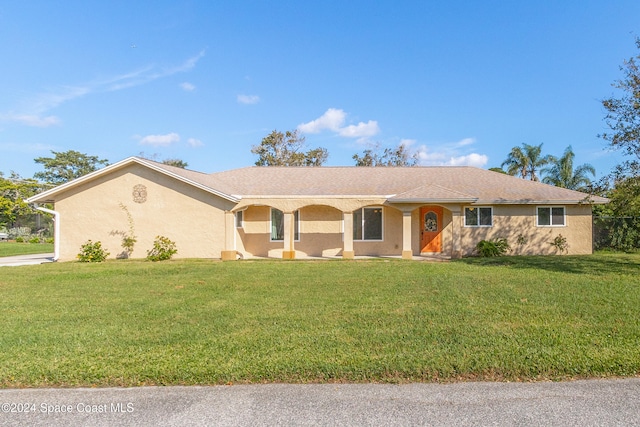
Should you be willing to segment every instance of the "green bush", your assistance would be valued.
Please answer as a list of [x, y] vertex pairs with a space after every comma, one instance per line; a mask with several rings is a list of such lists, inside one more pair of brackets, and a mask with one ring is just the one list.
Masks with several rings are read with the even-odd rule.
[[[31, 228], [27, 227], [15, 227], [13, 228], [9, 228], [7, 231], [8, 234], [10, 239], [14, 239], [18, 242], [24, 242], [31, 234]], [[19, 241], [18, 238], [22, 238]]]
[[510, 250], [510, 246], [508, 244], [507, 239], [501, 238], [496, 239], [486, 240], [481, 241], [475, 246], [480, 256], [485, 257], [490, 257], [503, 256]]
[[85, 244], [81, 246], [80, 252], [77, 256], [80, 262], [104, 262], [110, 253], [102, 248], [100, 241], [94, 242], [88, 240]]
[[157, 236], [154, 242], [154, 246], [152, 250], [147, 251], [147, 259], [151, 261], [155, 261], [170, 260], [177, 251], [175, 243], [166, 237], [162, 236]]
[[40, 237], [36, 236], [34, 236], [29, 239], [29, 243], [36, 244], [42, 243]]
[[53, 244], [54, 242], [54, 238], [52, 237], [48, 238], [45, 239], [45, 243], [49, 244]]

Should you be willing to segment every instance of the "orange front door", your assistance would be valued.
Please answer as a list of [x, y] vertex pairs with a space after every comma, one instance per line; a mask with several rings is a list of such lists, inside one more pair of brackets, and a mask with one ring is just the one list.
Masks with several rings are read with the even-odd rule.
[[435, 206], [421, 207], [421, 253], [440, 253], [442, 250], [442, 240], [441, 236], [442, 226], [443, 208]]

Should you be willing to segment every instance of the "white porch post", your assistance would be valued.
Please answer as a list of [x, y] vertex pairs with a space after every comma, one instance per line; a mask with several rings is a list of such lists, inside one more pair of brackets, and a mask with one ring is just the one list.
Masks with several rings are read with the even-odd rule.
[[402, 249], [402, 258], [405, 259], [409, 259], [409, 260], [413, 258], [412, 244], [412, 215], [411, 211], [403, 211], [403, 220], [402, 224], [403, 228]]
[[343, 221], [344, 225], [343, 234], [343, 253], [342, 257], [345, 259], [352, 259], [356, 256], [353, 247], [353, 212], [343, 212]]
[[295, 249], [294, 245], [295, 235], [295, 218], [293, 212], [284, 212], [284, 240], [283, 259], [295, 259]]
[[235, 216], [234, 212], [230, 211], [225, 211], [225, 238], [224, 249], [221, 253], [221, 257], [223, 261], [235, 260], [237, 259], [236, 255], [235, 236], [236, 231], [235, 228]]
[[462, 258], [462, 222], [461, 207], [451, 209], [452, 217], [452, 251], [451, 256], [453, 259], [457, 259]]

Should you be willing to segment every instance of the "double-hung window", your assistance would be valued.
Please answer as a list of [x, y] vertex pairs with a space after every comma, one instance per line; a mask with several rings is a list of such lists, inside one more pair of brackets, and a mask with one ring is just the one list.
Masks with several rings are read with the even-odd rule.
[[383, 240], [383, 207], [366, 207], [353, 212], [353, 240], [358, 241], [366, 240], [381, 241]]
[[562, 207], [537, 207], [537, 226], [553, 226], [558, 227], [565, 226], [565, 208], [561, 206]]
[[[270, 241], [284, 241], [284, 213], [276, 208], [271, 208], [271, 228]], [[299, 242], [299, 211], [294, 211], [294, 240]]]
[[493, 225], [492, 220], [493, 214], [492, 207], [465, 207], [464, 212], [464, 223], [465, 227], [490, 227]]

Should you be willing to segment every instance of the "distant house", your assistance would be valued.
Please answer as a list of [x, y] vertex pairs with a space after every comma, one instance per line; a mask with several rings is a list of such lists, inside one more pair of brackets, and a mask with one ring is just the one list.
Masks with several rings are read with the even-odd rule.
[[308, 257], [400, 256], [404, 258], [432, 254], [455, 258], [473, 255], [478, 242], [484, 239], [506, 238], [516, 254], [553, 254], [555, 248], [549, 243], [560, 234], [567, 239], [569, 254], [588, 254], [592, 252], [592, 204], [607, 203], [606, 199], [473, 167], [250, 167], [209, 174], [182, 169], [136, 157], [131, 157], [30, 198], [29, 203], [54, 203], [56, 216], [56, 256], [61, 260], [73, 260], [86, 240], [101, 241], [113, 258], [122, 252], [121, 239], [128, 231], [130, 214], [137, 240], [132, 257], [145, 257], [156, 236], [163, 235], [176, 242], [179, 257], [235, 259], [241, 257], [303, 258]]

